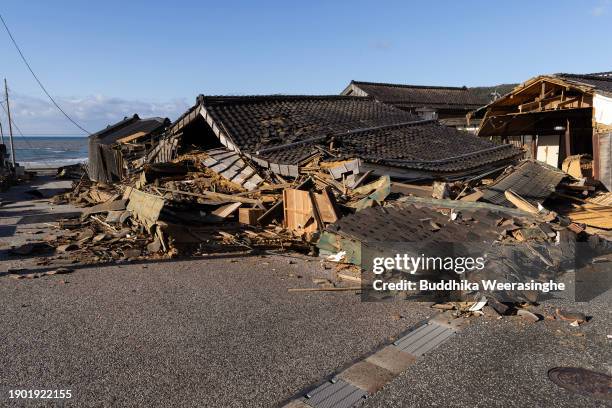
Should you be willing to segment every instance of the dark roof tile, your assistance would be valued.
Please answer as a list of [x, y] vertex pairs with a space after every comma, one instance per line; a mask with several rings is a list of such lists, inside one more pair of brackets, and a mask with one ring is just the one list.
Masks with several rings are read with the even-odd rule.
[[131, 117], [126, 117], [122, 120], [99, 131], [91, 135], [90, 138], [95, 140], [100, 143], [105, 144], [112, 144], [118, 139], [140, 132], [144, 132], [146, 134], [151, 133], [169, 124], [169, 120], [166, 118], [155, 117], [142, 119], [136, 114]]
[[409, 85], [352, 81], [351, 83], [363, 91], [369, 96], [383, 102], [393, 104], [399, 107], [443, 107], [469, 109], [473, 109], [485, 105], [491, 101], [491, 96], [480, 91], [474, 92], [469, 88], [465, 87], [452, 87]]
[[598, 90], [608, 93], [612, 93], [612, 72], [600, 72], [602, 73], [582, 74], [576, 74], [560, 73], [553, 75], [568, 81], [586, 85], [591, 86]]
[[222, 129], [240, 151], [268, 163], [296, 165], [329, 145], [333, 138], [336, 151], [341, 157], [352, 158], [388, 165], [429, 171], [450, 172], [474, 169], [487, 164], [514, 158], [521, 152], [509, 145], [497, 146], [490, 142], [442, 125], [435, 121], [425, 121], [410, 113], [368, 98], [339, 96], [247, 96], [243, 97], [202, 97], [197, 99], [217, 125]]
[[544, 202], [555, 190], [557, 186], [566, 175], [558, 169], [541, 162], [533, 160], [525, 160], [508, 172], [499, 177], [495, 182], [483, 190], [483, 195], [482, 200], [495, 204], [510, 207], [515, 207], [512, 203], [506, 199], [504, 191], [511, 190], [535, 206]]

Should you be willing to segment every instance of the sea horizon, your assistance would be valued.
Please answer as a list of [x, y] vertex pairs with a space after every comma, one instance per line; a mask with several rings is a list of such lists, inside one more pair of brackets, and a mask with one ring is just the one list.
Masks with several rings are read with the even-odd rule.
[[[86, 162], [88, 157], [88, 151], [87, 136], [65, 135], [14, 135], [13, 140], [15, 151], [15, 158], [17, 163], [27, 169], [48, 168], [55, 168], [73, 164], [82, 163]], [[11, 153], [9, 138], [5, 133], [4, 141], [7, 146], [7, 154]]]

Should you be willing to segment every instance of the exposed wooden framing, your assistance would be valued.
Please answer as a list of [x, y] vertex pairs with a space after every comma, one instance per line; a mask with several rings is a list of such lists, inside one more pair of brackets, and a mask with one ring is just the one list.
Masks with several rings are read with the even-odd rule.
[[216, 122], [212, 118], [204, 106], [200, 106], [199, 113], [205, 120], [210, 127], [221, 143], [229, 149], [240, 153], [240, 149], [232, 142], [230, 138], [224, 130], [220, 129]]
[[568, 105], [578, 102], [578, 108], [581, 108], [582, 106], [583, 97], [581, 96], [582, 97], [577, 97], [565, 100], [565, 101], [560, 102], [556, 105], [556, 109], [562, 108]]

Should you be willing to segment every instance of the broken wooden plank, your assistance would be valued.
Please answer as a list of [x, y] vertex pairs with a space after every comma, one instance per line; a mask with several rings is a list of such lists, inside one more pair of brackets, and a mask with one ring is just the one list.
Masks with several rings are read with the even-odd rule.
[[226, 218], [237, 210], [242, 204], [243, 203], [237, 202], [233, 203], [231, 203], [220, 207], [212, 212], [212, 214], [218, 217], [225, 218]]
[[257, 223], [263, 226], [267, 225], [274, 219], [278, 218], [282, 218], [283, 214], [283, 206], [284, 200], [279, 200], [271, 207], [257, 219]]
[[160, 191], [170, 192], [174, 194], [179, 194], [186, 195], [208, 199], [210, 199], [221, 202], [238, 202], [248, 204], [262, 205], [261, 204], [262, 201], [271, 201], [275, 199], [272, 197], [264, 197], [260, 200], [239, 196], [214, 192], [206, 191], [201, 192], [203, 193], [195, 193], [184, 191], [169, 189], [158, 187]]
[[126, 206], [127, 200], [123, 199], [119, 199], [121, 200], [110, 201], [90, 207], [84, 209], [82, 213], [82, 219], [90, 215], [104, 212], [125, 210]]
[[342, 280], [355, 282], [359, 283], [363, 282], [362, 281], [361, 277], [351, 275], [339, 272], [338, 271], [337, 276], [338, 278]]
[[539, 211], [538, 209], [526, 200], [511, 190], [507, 190], [505, 193], [505, 198], [518, 208], [522, 210], [536, 215]]
[[477, 190], [476, 192], [469, 194], [460, 198], [461, 201], [470, 202], [475, 202], [479, 200], [479, 199], [483, 197], [484, 193], [483, 191]]
[[258, 208], [240, 208], [239, 213], [239, 223], [247, 225], [258, 225], [258, 219], [263, 215], [265, 210]]
[[406, 195], [412, 195], [420, 197], [424, 197], [428, 198], [432, 196], [433, 187], [430, 185], [421, 185], [401, 183], [393, 181], [391, 185], [391, 193], [398, 193]]
[[353, 286], [351, 287], [330, 287], [324, 288], [326, 287], [310, 288], [289, 288], [288, 291], [291, 292], [308, 292], [331, 291], [357, 291], [362, 290], [361, 286]]
[[236, 196], [242, 196], [255, 193], [262, 192], [280, 190], [287, 188], [291, 188], [294, 184], [295, 183], [281, 183], [279, 184], [265, 185], [254, 190], [245, 192], [237, 193]]
[[284, 223], [286, 228], [300, 234], [305, 233], [313, 233], [318, 230], [317, 223], [310, 222], [314, 219], [313, 208], [308, 190], [307, 191], [292, 189], [285, 189], [283, 192], [284, 214]]
[[323, 222], [328, 223], [335, 223], [340, 217], [337, 209], [335, 200], [333, 195], [330, 191], [330, 186], [323, 189], [321, 194], [316, 194], [315, 196], [317, 205], [322, 218]]
[[[262, 215], [258, 218], [257, 222], [263, 226], [268, 225], [271, 221], [275, 219], [279, 219], [283, 218], [284, 212], [284, 200], [280, 199], [270, 208]], [[295, 188], [299, 190], [302, 189], [306, 189], [312, 187], [314, 184], [314, 180], [309, 177], [296, 187]], [[283, 185], [288, 183], [277, 174], [274, 175], [281, 180]]]

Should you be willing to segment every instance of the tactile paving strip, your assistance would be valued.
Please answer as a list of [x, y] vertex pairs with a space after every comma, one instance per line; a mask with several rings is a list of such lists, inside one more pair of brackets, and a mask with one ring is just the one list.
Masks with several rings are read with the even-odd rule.
[[352, 407], [368, 394], [367, 392], [342, 380], [338, 380], [334, 382], [329, 381], [325, 383], [308, 393], [306, 397], [303, 401], [307, 404], [315, 408], [347, 408]]
[[438, 324], [434, 322], [430, 322], [409, 333], [403, 337], [397, 340], [394, 344], [397, 348], [404, 352], [409, 353], [417, 357], [421, 356], [439, 345], [455, 334], [455, 330]]
[[[337, 377], [335, 377], [332, 381], [328, 381], [308, 393], [305, 398], [294, 400], [293, 404], [303, 404], [315, 408], [344, 408], [355, 407], [366, 397], [370, 395], [367, 391]], [[430, 320], [426, 323], [418, 327], [393, 343], [396, 349], [401, 353], [406, 353], [410, 355], [412, 359], [419, 357], [432, 350], [447, 340], [457, 332], [454, 328]], [[372, 365], [376, 363], [371, 361]], [[395, 375], [399, 375], [398, 371]]]

